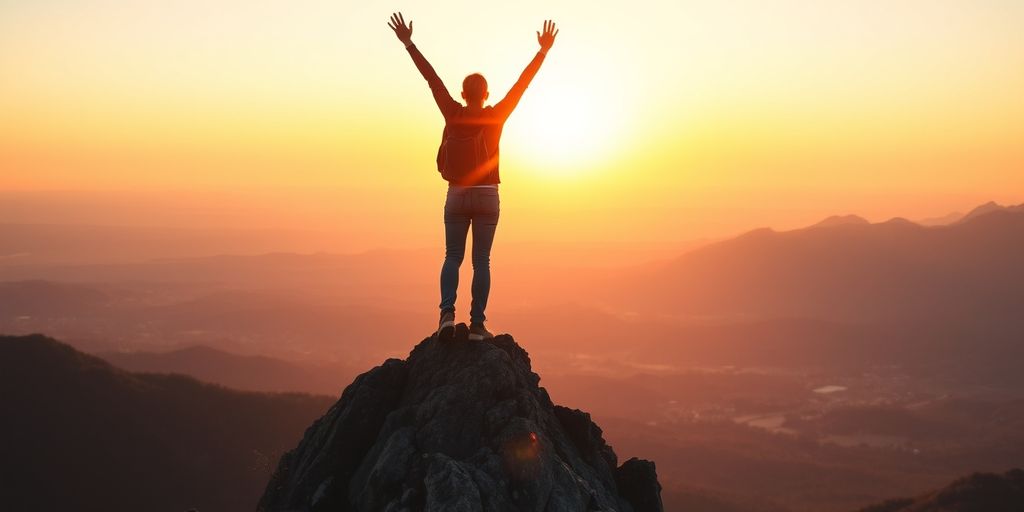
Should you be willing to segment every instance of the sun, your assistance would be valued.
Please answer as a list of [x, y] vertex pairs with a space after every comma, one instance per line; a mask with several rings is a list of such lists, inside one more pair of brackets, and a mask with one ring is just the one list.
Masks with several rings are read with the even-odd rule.
[[510, 118], [502, 142], [503, 153], [510, 153], [510, 157], [525, 164], [539, 173], [561, 175], [575, 175], [594, 168], [618, 149], [616, 134], [622, 123], [608, 102], [602, 100], [599, 90], [572, 88], [564, 83], [546, 83], [546, 85], [529, 89]]

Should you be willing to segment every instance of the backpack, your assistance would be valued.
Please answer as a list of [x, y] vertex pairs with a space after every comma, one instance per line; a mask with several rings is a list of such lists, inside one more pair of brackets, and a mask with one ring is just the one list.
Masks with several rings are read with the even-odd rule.
[[[461, 182], [485, 165], [489, 157], [489, 153], [486, 142], [484, 126], [461, 126], [454, 128], [446, 126], [444, 130], [437, 157], [438, 170], [446, 181], [457, 184]], [[483, 178], [477, 175], [476, 179]]]

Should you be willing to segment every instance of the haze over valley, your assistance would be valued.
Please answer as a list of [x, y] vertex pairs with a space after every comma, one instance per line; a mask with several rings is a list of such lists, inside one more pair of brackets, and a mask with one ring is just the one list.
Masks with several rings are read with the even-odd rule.
[[[553, 399], [590, 411], [619, 455], [655, 458], [668, 509], [729, 510], [849, 511], [896, 496], [915, 496], [973, 471], [1003, 472], [1024, 462], [1024, 378], [1019, 371], [1024, 335], [1024, 207], [985, 205], [939, 224], [925, 225], [900, 219], [874, 223], [846, 215], [793, 231], [760, 229], [683, 249], [635, 250], [635, 263], [623, 264], [599, 256], [587, 261], [583, 246], [549, 267], [529, 258], [497, 256], [494, 289], [502, 291], [489, 313], [497, 330], [512, 333], [529, 354]], [[0, 332], [12, 335], [42, 332], [131, 372], [182, 374], [234, 389], [264, 393], [286, 391], [336, 398], [354, 377], [389, 357], [404, 357], [413, 343], [432, 333], [438, 249], [308, 253], [279, 251], [259, 233], [249, 251], [152, 257], [131, 230], [55, 225], [41, 231], [3, 224], [3, 252], [15, 255], [0, 265]], [[89, 240], [96, 232], [108, 232], [102, 251], [60, 250]], [[210, 232], [177, 231], [172, 243], [188, 247], [184, 241]], [[132, 249], [112, 258], [121, 245]]]

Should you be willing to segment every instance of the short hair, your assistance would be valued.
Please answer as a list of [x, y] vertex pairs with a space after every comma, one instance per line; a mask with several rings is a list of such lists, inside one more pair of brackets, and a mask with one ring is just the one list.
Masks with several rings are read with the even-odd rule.
[[485, 95], [488, 89], [487, 81], [480, 73], [475, 73], [467, 76], [463, 82], [463, 91], [465, 94], [467, 101], [483, 101]]

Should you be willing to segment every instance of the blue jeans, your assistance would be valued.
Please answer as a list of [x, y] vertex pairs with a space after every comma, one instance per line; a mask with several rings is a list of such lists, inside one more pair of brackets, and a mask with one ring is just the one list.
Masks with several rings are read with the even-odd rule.
[[500, 205], [498, 190], [493, 188], [449, 187], [444, 212], [446, 247], [445, 257], [440, 276], [441, 310], [454, 310], [459, 278], [459, 269], [464, 259], [468, 231], [472, 226], [473, 235], [472, 256], [473, 276], [471, 288], [472, 298], [470, 317], [472, 323], [481, 323], [485, 321], [485, 313], [490, 287], [490, 253], [499, 217]]

